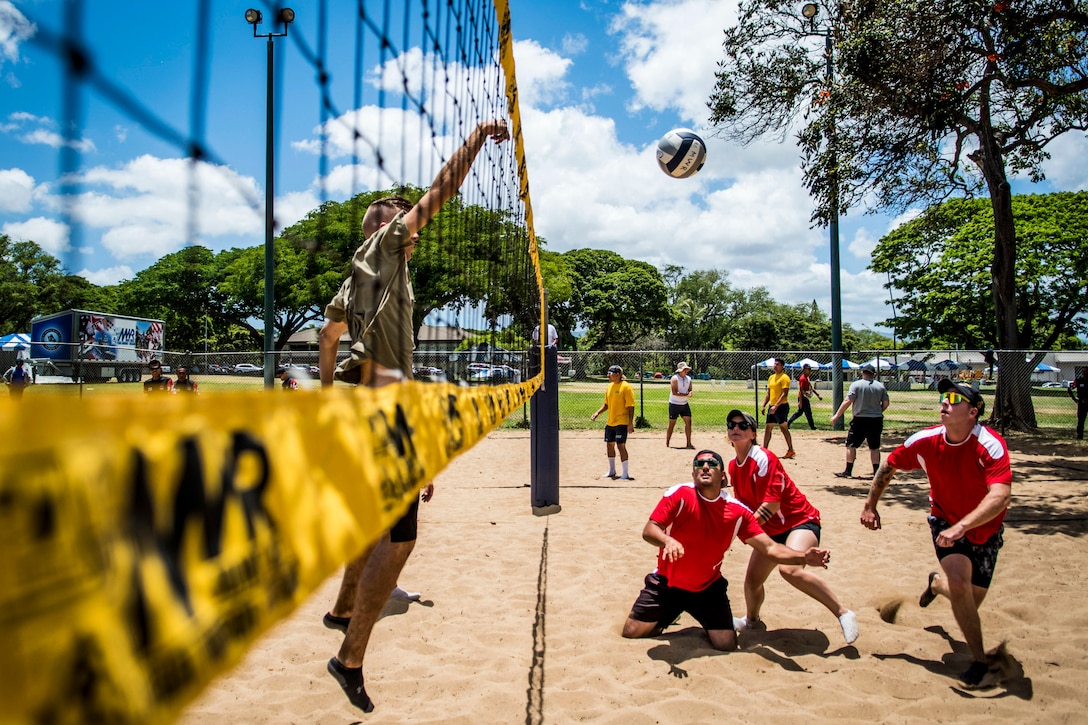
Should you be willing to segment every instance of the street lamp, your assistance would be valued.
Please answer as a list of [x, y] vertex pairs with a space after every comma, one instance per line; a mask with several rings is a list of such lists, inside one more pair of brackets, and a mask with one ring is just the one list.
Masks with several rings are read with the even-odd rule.
[[[830, 210], [829, 231], [831, 278], [831, 336], [832, 358], [832, 394], [834, 410], [838, 410], [843, 398], [843, 373], [842, 366], [843, 356], [840, 277], [839, 234], [839, 186], [837, 176], [837, 153], [835, 147], [835, 133], [834, 116], [832, 111], [829, 137], [828, 141], [830, 162]], [[826, 82], [829, 93], [833, 80], [833, 49], [830, 26], [820, 32], [815, 27], [819, 6], [812, 2], [803, 4], [801, 12], [803, 17], [809, 21], [812, 35], [823, 35], [825, 40]], [[843, 421], [840, 417], [833, 426], [837, 430], [843, 430]]]
[[289, 24], [295, 20], [295, 12], [289, 8], [280, 8], [276, 13], [276, 22], [283, 25], [283, 32], [258, 34], [257, 27], [263, 20], [262, 12], [251, 8], [245, 11], [245, 21], [253, 26], [253, 38], [267, 38], [266, 132], [266, 188], [265, 211], [265, 272], [264, 305], [264, 381], [266, 388], [273, 388], [275, 365], [273, 347], [274, 317], [274, 212], [273, 206], [274, 188], [274, 141], [273, 38], [287, 36]]

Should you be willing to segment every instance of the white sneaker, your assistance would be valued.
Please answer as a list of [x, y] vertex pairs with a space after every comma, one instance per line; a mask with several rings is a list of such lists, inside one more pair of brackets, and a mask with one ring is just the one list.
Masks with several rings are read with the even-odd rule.
[[409, 592], [403, 589], [399, 585], [395, 587], [390, 596], [392, 598], [396, 598], [405, 599], [409, 601], [419, 601], [421, 598], [421, 593], [417, 592]]
[[852, 644], [859, 636], [859, 630], [857, 622], [856, 615], [853, 611], [849, 610], [838, 618], [841, 626], [844, 638], [847, 644]]

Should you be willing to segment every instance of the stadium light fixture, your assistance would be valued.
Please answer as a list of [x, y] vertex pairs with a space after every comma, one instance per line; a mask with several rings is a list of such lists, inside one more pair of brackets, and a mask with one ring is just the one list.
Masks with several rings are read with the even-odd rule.
[[[841, 406], [843, 398], [843, 358], [839, 238], [839, 187], [837, 173], [837, 153], [834, 147], [835, 139], [834, 116], [832, 115], [829, 138], [832, 175], [829, 185], [831, 196], [830, 200], [829, 229], [831, 294], [832, 397], [834, 411]], [[823, 36], [825, 41], [826, 79], [829, 100], [834, 75], [832, 32], [830, 24], [821, 31], [816, 29], [816, 19], [819, 13], [819, 5], [811, 2], [802, 5], [801, 14], [810, 24], [810, 34]], [[843, 422], [841, 418], [833, 425], [836, 430], [843, 430]]]
[[274, 129], [273, 38], [287, 36], [289, 24], [295, 20], [295, 12], [290, 8], [280, 8], [276, 14], [276, 19], [283, 28], [282, 32], [257, 33], [257, 26], [264, 19], [260, 11], [250, 8], [245, 13], [246, 22], [253, 26], [253, 37], [267, 38], [266, 132], [266, 178], [265, 213], [264, 326], [264, 381], [266, 389], [274, 386], [275, 357], [273, 348], [274, 332], [274, 169]]

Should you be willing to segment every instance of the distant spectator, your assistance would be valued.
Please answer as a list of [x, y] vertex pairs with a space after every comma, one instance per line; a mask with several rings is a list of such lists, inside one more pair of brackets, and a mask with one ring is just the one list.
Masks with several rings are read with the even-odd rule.
[[1077, 402], [1077, 427], [1076, 431], [1078, 440], [1083, 440], [1085, 423], [1086, 417], [1088, 417], [1088, 366], [1082, 367], [1079, 374], [1069, 386], [1068, 391], [1073, 400]]
[[812, 413], [810, 401], [810, 397], [814, 395], [822, 401], [822, 398], [812, 385], [809, 375], [812, 367], [806, 362], [802, 367], [802, 372], [798, 380], [798, 411], [793, 414], [787, 422], [787, 426], [791, 426], [794, 421], [803, 415], [805, 416], [812, 431], [816, 429]]
[[[547, 336], [546, 347], [556, 347], [558, 340], [558, 334], [555, 327], [549, 323], [547, 326]], [[540, 342], [540, 326], [536, 325], [532, 334], [532, 340], [535, 345]]]
[[143, 383], [144, 391], [145, 394], [163, 393], [170, 393], [173, 389], [173, 380], [162, 374], [162, 366], [160, 360], [151, 360], [148, 365], [149, 371], [151, 377]]
[[176, 370], [177, 379], [174, 383], [173, 388], [173, 393], [188, 393], [199, 394], [198, 384], [189, 377], [187, 366], [178, 366]]
[[852, 406], [852, 417], [846, 439], [846, 462], [844, 471], [835, 473], [836, 478], [852, 478], [857, 449], [863, 441], [868, 444], [874, 476], [878, 469], [880, 461], [880, 446], [883, 427], [883, 414], [891, 402], [884, 384], [875, 379], [875, 368], [870, 364], [866, 364], [861, 367], [862, 379], [856, 381], [850, 386], [846, 398], [830, 420], [833, 425], [844, 413], [847, 407]]
[[685, 426], [686, 449], [694, 449], [691, 439], [692, 427], [689, 401], [693, 390], [693, 384], [690, 376], [691, 368], [686, 362], [680, 362], [677, 367], [676, 371], [670, 382], [670, 393], [668, 401], [669, 419], [666, 435], [666, 446], [669, 447], [677, 418], [682, 418]]
[[[33, 381], [33, 373], [26, 369], [24, 359], [18, 359], [13, 367], [4, 373], [3, 379], [8, 386], [10, 396], [14, 399], [21, 399], [25, 390]], [[1083, 414], [1080, 421], [1083, 423]]]
[[[608, 370], [609, 381], [602, 406], [591, 416], [591, 420], [596, 420], [601, 413], [607, 410], [608, 416], [604, 436], [609, 469], [604, 476], [613, 479], [634, 480], [629, 473], [628, 451], [626, 445], [628, 435], [634, 432], [634, 396], [632, 387], [624, 379], [622, 367], [618, 365], [611, 365]], [[622, 469], [622, 475], [617, 475], [616, 464], [616, 452], [618, 448]]]
[[286, 390], [299, 390], [300, 386], [298, 380], [290, 374], [290, 372], [288, 368], [282, 366], [277, 368], [276, 375], [282, 382], [282, 388]]
[[770, 443], [774, 427], [778, 426], [788, 446], [788, 451], [780, 458], [787, 459], [793, 459], [796, 455], [788, 425], [789, 409], [788, 395], [791, 382], [789, 376], [784, 373], [784, 359], [775, 357], [773, 367], [773, 373], [769, 376], [767, 392], [762, 403], [762, 409], [766, 416], [766, 422], [763, 439], [763, 448], [768, 448]]

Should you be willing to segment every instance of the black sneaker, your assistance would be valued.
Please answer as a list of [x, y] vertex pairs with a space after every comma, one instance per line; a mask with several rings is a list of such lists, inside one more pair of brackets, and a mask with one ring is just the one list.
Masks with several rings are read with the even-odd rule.
[[969, 688], [976, 688], [983, 687], [989, 671], [987, 662], [973, 661], [967, 670], [960, 674], [959, 678], [964, 685]]
[[330, 613], [326, 613], [323, 618], [323, 622], [324, 626], [330, 629], [337, 630], [346, 633], [351, 620], [351, 617], [340, 617], [333, 615]]
[[846, 471], [836, 472], [835, 471], [834, 476], [838, 478], [851, 478], [853, 473]]
[[344, 666], [334, 657], [327, 663], [327, 670], [339, 684], [352, 704], [366, 713], [370, 713], [374, 709], [374, 705], [365, 690], [361, 668], [348, 668]]
[[937, 594], [932, 589], [934, 579], [938, 576], [938, 572], [931, 572], [928, 576], [928, 581], [925, 589], [919, 598], [919, 606], [923, 608], [927, 607], [937, 598]]

